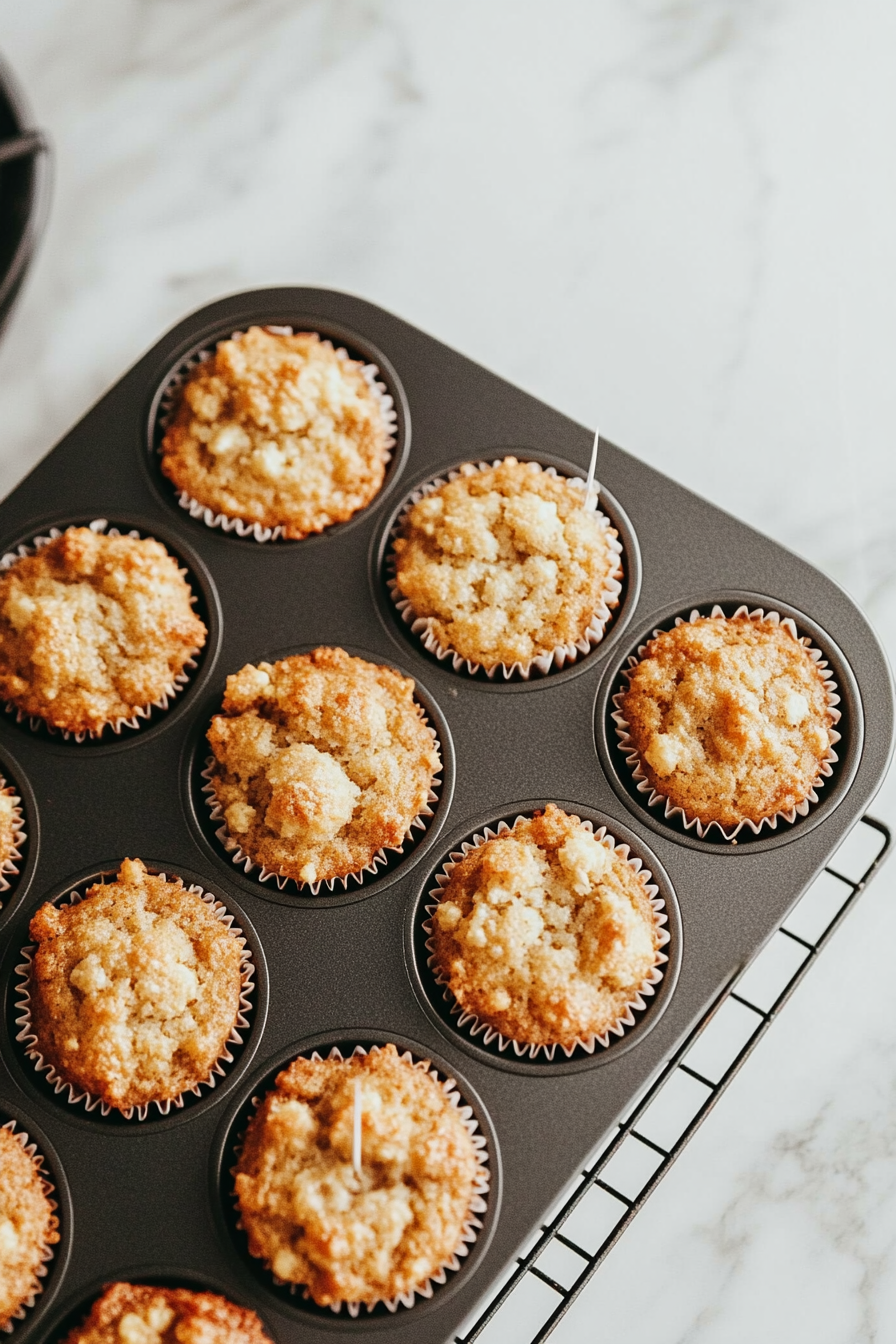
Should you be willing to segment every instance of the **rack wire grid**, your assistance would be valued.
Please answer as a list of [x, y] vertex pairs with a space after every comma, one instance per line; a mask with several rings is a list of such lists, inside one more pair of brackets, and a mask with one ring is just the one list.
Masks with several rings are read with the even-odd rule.
[[[867, 815], [860, 820], [766, 946], [721, 992], [685, 1042], [625, 1117], [557, 1211], [537, 1231], [456, 1336], [456, 1344], [541, 1344], [555, 1329], [723, 1094], [890, 852], [891, 834], [887, 825]], [[689, 1116], [670, 1145], [660, 1145], [642, 1132], [648, 1113], [664, 1089], [686, 1081], [690, 1086]], [[651, 1153], [655, 1168], [634, 1196], [624, 1194], [603, 1177], [609, 1164], [625, 1143], [639, 1145], [645, 1157]], [[594, 1214], [583, 1206], [597, 1196], [603, 1199], [602, 1220], [589, 1216], [587, 1221], [607, 1230], [596, 1250], [585, 1249], [575, 1238], [577, 1212]], [[717, 1035], [728, 1038], [729, 1050], [715, 1068], [695, 1067], [692, 1062], [726, 1015], [740, 1019]], [[579, 1272], [566, 1287], [550, 1273], [551, 1260], [559, 1254], [565, 1259], [567, 1278], [571, 1261]], [[533, 1279], [542, 1284], [538, 1305], [533, 1311]], [[532, 1334], [534, 1319], [542, 1322]], [[729, 1048], [732, 1033], [738, 1044]], [[774, 986], [769, 1002], [768, 983]]]

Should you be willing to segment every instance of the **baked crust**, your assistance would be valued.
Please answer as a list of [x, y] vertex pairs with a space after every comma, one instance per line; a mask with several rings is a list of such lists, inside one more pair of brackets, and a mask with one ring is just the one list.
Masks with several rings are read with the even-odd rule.
[[614, 850], [611, 840], [598, 841], [581, 821], [550, 803], [543, 812], [517, 821], [511, 830], [472, 849], [453, 869], [431, 920], [433, 960], [460, 1006], [502, 1034], [523, 1044], [573, 1046], [579, 1038], [602, 1035], [619, 1020], [658, 960], [660, 929], [642, 876]]
[[3, 787], [3, 782], [0, 778], [0, 871], [2, 871], [2, 865], [11, 859], [17, 847], [17, 838], [19, 834], [20, 820], [19, 798], [11, 787]]
[[526, 663], [565, 644], [575, 643], [585, 635], [610, 578], [622, 573], [618, 557], [608, 543], [617, 535], [583, 507], [585, 492], [533, 463], [507, 457], [496, 467], [480, 470], [468, 463], [460, 477], [427, 494], [409, 510], [395, 544], [395, 585], [418, 617], [430, 618], [433, 632], [442, 645], [489, 670], [499, 664]]
[[53, 727], [75, 733], [99, 733], [106, 726], [131, 717], [169, 693], [174, 679], [206, 641], [206, 628], [191, 607], [191, 590], [173, 557], [153, 538], [115, 537], [74, 526], [35, 553], [21, 558], [0, 574], [0, 698]]
[[55, 1217], [35, 1161], [24, 1149], [18, 1138], [6, 1128], [0, 1128], [0, 1329], [5, 1329], [18, 1310], [38, 1288], [37, 1270], [43, 1261], [45, 1248], [59, 1241]]
[[[422, 1287], [457, 1251], [473, 1198], [478, 1165], [470, 1133], [436, 1079], [406, 1059], [390, 1044], [347, 1059], [308, 1060], [299, 1057], [280, 1075], [251, 1120], [236, 1169], [236, 1192], [251, 1254], [264, 1260], [280, 1280], [306, 1285], [313, 1300], [322, 1306], [345, 1302], [374, 1303]], [[359, 1080], [362, 1112], [361, 1173], [355, 1176], [352, 1163], [355, 1080]]]
[[86, 1320], [67, 1335], [63, 1344], [272, 1344], [257, 1315], [217, 1294], [126, 1283], [111, 1284], [94, 1303]]
[[619, 704], [646, 776], [654, 790], [704, 823], [731, 826], [746, 820], [757, 823], [806, 801], [831, 745], [832, 714], [822, 675], [808, 650], [784, 625], [743, 615], [728, 618], [711, 616], [680, 624], [650, 640]]
[[188, 891], [180, 880], [150, 875], [140, 860], [125, 859], [115, 881], [93, 885], [80, 903], [61, 907], [46, 902], [31, 919], [30, 935], [37, 944], [31, 972], [31, 1018], [38, 1049], [66, 1080], [119, 1110], [172, 1099], [205, 1080], [222, 1053], [239, 1012], [242, 942], [196, 893]]
[[414, 696], [414, 682], [393, 670], [351, 656], [341, 649], [324, 647], [271, 664], [248, 665], [227, 680], [222, 714], [214, 717], [208, 736], [215, 760], [211, 782], [229, 833], [256, 863], [300, 882], [313, 883], [361, 871], [382, 847], [400, 847], [415, 817], [424, 809], [440, 761], [437, 749]]
[[389, 434], [380, 400], [367, 383], [361, 362], [342, 357], [315, 333], [281, 334], [255, 325], [240, 338], [220, 341], [213, 356], [196, 367], [184, 385], [174, 418], [162, 441], [162, 471], [178, 488], [217, 513], [270, 527], [282, 526], [284, 536], [296, 540], [346, 520], [370, 502], [382, 486], [387, 460]]

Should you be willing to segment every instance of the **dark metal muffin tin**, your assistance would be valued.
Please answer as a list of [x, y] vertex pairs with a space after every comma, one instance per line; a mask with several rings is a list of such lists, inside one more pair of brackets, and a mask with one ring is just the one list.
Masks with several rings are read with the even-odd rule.
[[[12, 1338], [50, 1341], [85, 1308], [101, 1282], [129, 1277], [216, 1287], [257, 1309], [280, 1344], [348, 1337], [377, 1329], [409, 1344], [450, 1340], [495, 1276], [582, 1167], [604, 1133], [660, 1068], [718, 992], [766, 941], [866, 807], [883, 777], [893, 742], [893, 699], [887, 662], [866, 621], [843, 591], [803, 561], [604, 441], [599, 462], [603, 504], [627, 543], [625, 594], [601, 647], [568, 669], [529, 681], [491, 682], [457, 673], [428, 655], [396, 614], [383, 582], [382, 555], [391, 519], [412, 487], [460, 462], [517, 454], [583, 474], [592, 442], [587, 430], [387, 313], [350, 296], [307, 289], [274, 289], [234, 296], [194, 314], [165, 336], [86, 416], [0, 507], [0, 551], [58, 525], [102, 517], [158, 537], [182, 557], [198, 585], [213, 634], [189, 686], [146, 726], [99, 742], [67, 743], [0, 714], [0, 769], [21, 789], [29, 834], [22, 874], [0, 913], [5, 1022], [0, 1041], [0, 1108], [40, 1140], [62, 1199], [63, 1244], [37, 1304]], [[482, 1235], [460, 1271], [413, 1308], [350, 1318], [309, 1308], [275, 1288], [263, 1269], [246, 1261], [228, 1199], [227, 1156], [251, 1098], [283, 1060], [305, 1047], [392, 1040], [406, 1044], [454, 1077], [491, 1143], [492, 1188]], [[666, 981], [635, 1027], [609, 1049], [552, 1063], [493, 1056], [454, 1030], [426, 976], [417, 929], [421, 899], [450, 850], [483, 825], [533, 807], [533, 800], [556, 800], [605, 825], [660, 875], [673, 914]], [[15, 1042], [13, 974], [35, 907], [90, 873], [113, 870], [123, 856], [138, 856], [217, 893], [251, 935], [259, 973], [251, 1031], [237, 1060], [212, 1093], [164, 1119], [110, 1123], [49, 1093]], [[362, 887], [313, 899], [261, 884], [232, 865], [209, 827], [196, 780], [203, 731], [230, 674], [246, 661], [332, 643], [396, 666], [416, 679], [437, 719], [446, 765], [439, 803], [426, 832], [409, 853]], [[627, 656], [657, 624], [703, 603], [743, 597], [790, 614], [833, 661], [843, 701], [841, 761], [807, 818], [736, 845], [698, 842], [645, 808], [615, 747], [607, 708]], [[183, 511], [158, 469], [154, 417], [160, 391], [184, 356], [254, 321], [314, 329], [378, 364], [399, 408], [399, 439], [385, 491], [352, 521], [307, 541], [260, 544], [209, 528]]]

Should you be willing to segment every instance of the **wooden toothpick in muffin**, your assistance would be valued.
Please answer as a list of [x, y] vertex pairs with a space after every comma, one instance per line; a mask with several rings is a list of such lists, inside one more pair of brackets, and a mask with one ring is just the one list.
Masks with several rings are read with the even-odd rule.
[[50, 727], [76, 734], [100, 734], [105, 727], [127, 721], [169, 696], [192, 658], [205, 644], [207, 631], [191, 605], [193, 594], [176, 561], [156, 539], [108, 535], [88, 527], [73, 527], [32, 554], [21, 557], [0, 573], [0, 696], [25, 715], [42, 720]]
[[250, 664], [228, 678], [222, 713], [213, 719], [208, 738], [214, 757], [209, 778], [213, 796], [222, 813], [229, 836], [255, 864], [300, 883], [314, 884], [361, 872], [384, 847], [401, 848], [415, 819], [426, 811], [433, 781], [441, 766], [438, 749], [414, 695], [414, 682], [392, 669], [347, 654], [343, 649], [325, 647], [273, 663]]

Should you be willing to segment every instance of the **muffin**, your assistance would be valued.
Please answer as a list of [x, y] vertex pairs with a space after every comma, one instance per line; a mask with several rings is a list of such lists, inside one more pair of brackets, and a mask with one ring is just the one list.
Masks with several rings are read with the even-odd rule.
[[[236, 1195], [251, 1254], [263, 1259], [279, 1280], [304, 1287], [318, 1306], [386, 1301], [419, 1289], [452, 1260], [464, 1239], [481, 1172], [473, 1139], [460, 1111], [434, 1076], [389, 1044], [349, 1058], [298, 1058], [281, 1074], [251, 1120], [235, 1170]], [[352, 1162], [355, 1095], [361, 1104], [361, 1161], [358, 1175]]]
[[48, 1258], [48, 1247], [58, 1241], [57, 1223], [44, 1181], [40, 1174], [39, 1163], [24, 1147], [21, 1135], [15, 1135], [7, 1125], [0, 1128], [0, 1329], [5, 1330], [39, 1290], [39, 1276], [43, 1262]]
[[86, 1320], [67, 1335], [62, 1344], [272, 1344], [257, 1315], [252, 1311], [238, 1306], [217, 1294], [126, 1283], [116, 1283], [109, 1286], [95, 1302]]
[[745, 610], [728, 618], [721, 614], [695, 617], [653, 637], [628, 675], [628, 685], [618, 700], [619, 711], [643, 777], [669, 807], [682, 809], [686, 817], [727, 828], [746, 822], [754, 825], [805, 804], [819, 780], [836, 736], [831, 730], [836, 719], [824, 670], [790, 622], [752, 617]]
[[24, 841], [20, 800], [13, 789], [0, 777], [0, 891], [6, 890], [9, 885], [3, 874], [17, 872], [16, 861], [21, 857], [19, 847]]
[[139, 859], [124, 859], [115, 881], [90, 886], [83, 901], [63, 906], [45, 903], [31, 919], [30, 936], [36, 944], [30, 976], [32, 1051], [42, 1057], [66, 1083], [121, 1111], [171, 1101], [206, 1081], [224, 1051], [239, 1014], [244, 940], [231, 930], [199, 895], [186, 889], [180, 880], [151, 875]]
[[563, 648], [568, 658], [600, 641], [612, 607], [618, 605], [621, 571], [618, 537], [602, 514], [585, 510], [582, 487], [535, 464], [510, 457], [483, 470], [468, 463], [457, 477], [424, 494], [406, 513], [394, 543], [394, 597], [408, 604], [408, 615], [424, 622], [428, 640], [489, 671], [499, 666], [528, 665]]
[[525, 1045], [570, 1048], [606, 1033], [617, 1025], [654, 974], [665, 939], [648, 890], [648, 874], [629, 863], [610, 838], [599, 839], [579, 820], [550, 803], [543, 812], [517, 820], [513, 828], [469, 850], [452, 869], [431, 917], [431, 965], [441, 983], [447, 985], [460, 1008], [505, 1037]]
[[73, 527], [35, 552], [20, 558], [0, 573], [0, 696], [27, 716], [44, 720], [50, 727], [76, 734], [100, 734], [104, 727], [132, 719], [174, 692], [179, 677], [206, 640], [206, 627], [192, 609], [192, 593], [175, 559], [154, 539], [107, 535], [86, 527]]
[[222, 713], [213, 719], [208, 735], [214, 758], [208, 777], [212, 796], [224, 818], [228, 835], [255, 864], [300, 883], [314, 884], [358, 873], [371, 863], [383, 847], [400, 848], [416, 818], [427, 811], [432, 783], [441, 763], [437, 747], [414, 695], [414, 682], [391, 669], [349, 655], [340, 648], [322, 648], [273, 663], [250, 664], [227, 679]]
[[255, 326], [242, 335], [219, 343], [212, 357], [194, 367], [178, 395], [176, 409], [161, 446], [163, 472], [182, 493], [214, 513], [275, 529], [286, 538], [299, 539], [350, 518], [373, 499], [381, 488], [393, 440], [387, 407], [391, 405], [363, 363], [349, 358], [313, 332], [291, 334]]

